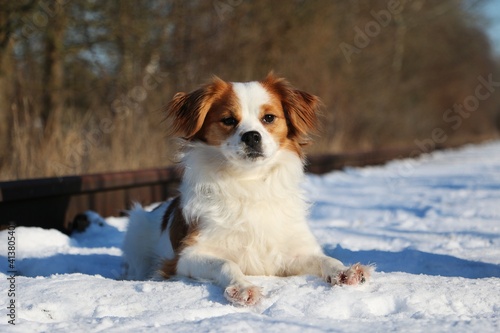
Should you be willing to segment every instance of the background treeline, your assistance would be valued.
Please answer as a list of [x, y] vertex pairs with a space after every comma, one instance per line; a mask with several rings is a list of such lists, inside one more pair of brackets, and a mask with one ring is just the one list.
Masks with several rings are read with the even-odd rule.
[[0, 180], [72, 174], [162, 166], [170, 163], [172, 146], [165, 137], [163, 107], [176, 91], [190, 91], [215, 74], [226, 80], [235, 81], [261, 79], [271, 70], [287, 78], [296, 86], [320, 96], [324, 102], [323, 129], [309, 150], [313, 153], [343, 152], [405, 146], [425, 150], [434, 144], [453, 145], [498, 137], [500, 124], [500, 75], [474, 1], [446, 0], [435, 1], [417, 0], [286, 1], [240, 0], [180, 1], [0, 0]]

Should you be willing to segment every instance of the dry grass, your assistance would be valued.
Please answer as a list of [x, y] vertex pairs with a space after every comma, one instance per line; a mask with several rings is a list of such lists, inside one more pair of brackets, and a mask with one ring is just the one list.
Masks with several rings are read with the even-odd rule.
[[49, 177], [157, 167], [171, 164], [171, 145], [165, 137], [165, 132], [161, 123], [161, 115], [154, 121], [143, 115], [131, 113], [120, 117], [102, 116], [98, 118], [94, 113], [88, 112], [83, 115], [68, 111], [64, 123], [59, 124], [54, 132], [44, 135], [43, 130], [37, 124], [37, 120], [30, 116], [28, 112], [15, 110], [12, 125], [12, 151], [4, 157], [5, 162], [0, 170], [0, 181], [30, 178]]
[[[46, 177], [51, 177], [104, 172], [120, 171], [167, 166], [173, 164], [175, 147], [165, 136], [165, 126], [160, 113], [154, 112], [149, 115], [131, 112], [125, 115], [113, 117], [110, 112], [102, 111], [100, 117], [90, 111], [82, 115], [68, 110], [66, 117], [53, 133], [44, 135], [42, 129], [28, 112], [20, 111], [15, 109], [13, 113], [11, 133], [12, 137], [10, 154], [3, 156], [4, 162], [0, 169], [0, 181]], [[349, 151], [348, 147], [332, 144], [331, 135], [325, 134], [328, 129], [323, 128], [323, 135], [313, 136], [313, 143], [305, 148], [307, 152], [313, 154], [322, 154], [334, 151]], [[477, 142], [493, 138], [494, 134], [479, 134], [475, 136], [463, 136], [451, 139], [444, 144], [456, 145], [468, 142]], [[351, 152], [373, 149], [373, 142], [353, 142]], [[393, 141], [383, 147], [413, 147], [414, 143], [408, 140]], [[338, 142], [354, 139], [347, 132], [345, 139]]]

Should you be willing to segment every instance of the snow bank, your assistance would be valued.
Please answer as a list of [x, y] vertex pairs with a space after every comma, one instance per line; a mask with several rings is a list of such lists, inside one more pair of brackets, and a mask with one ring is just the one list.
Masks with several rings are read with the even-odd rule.
[[[127, 218], [103, 218], [89, 211], [92, 223], [87, 231], [69, 237], [57, 231], [20, 227], [16, 228], [15, 270], [18, 274], [12, 279], [7, 256], [9, 230], [0, 232], [0, 278], [8, 282], [0, 302], [5, 314], [0, 322], [0, 331], [100, 332], [148, 331], [177, 332], [318, 332], [330, 331], [353, 332], [366, 331], [493, 332], [499, 330], [500, 306], [500, 142], [495, 142], [453, 151], [439, 152], [413, 160], [394, 161], [382, 167], [356, 168], [321, 176], [308, 175], [305, 187], [312, 202], [310, 225], [327, 253], [347, 263], [376, 263], [378, 268], [371, 283], [358, 287], [331, 287], [317, 278], [310, 276], [284, 278], [268, 277], [250, 277], [254, 283], [263, 287], [265, 298], [255, 307], [236, 307], [228, 304], [218, 286], [182, 278], [166, 282], [122, 281], [121, 253], [120, 246], [127, 224]], [[8, 324], [14, 300], [14, 325]], [[15, 293], [9, 297], [9, 289]]]

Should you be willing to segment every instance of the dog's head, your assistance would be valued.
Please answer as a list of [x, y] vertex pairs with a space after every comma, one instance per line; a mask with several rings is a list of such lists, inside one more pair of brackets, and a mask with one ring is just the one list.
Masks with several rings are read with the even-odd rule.
[[168, 106], [168, 115], [171, 120], [172, 134], [194, 143], [200, 143], [219, 150], [226, 159], [234, 164], [263, 163], [275, 156], [279, 150], [284, 149], [291, 151], [302, 157], [302, 151], [301, 147], [307, 138], [308, 133], [315, 129], [317, 121], [317, 110], [319, 101], [317, 97], [294, 88], [285, 80], [270, 74], [262, 81], [239, 83], [226, 82], [216, 77], [211, 82], [192, 92], [176, 94]]

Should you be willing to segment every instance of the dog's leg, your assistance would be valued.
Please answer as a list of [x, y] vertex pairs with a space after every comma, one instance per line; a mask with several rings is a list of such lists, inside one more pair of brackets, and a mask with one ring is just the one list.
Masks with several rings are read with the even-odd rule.
[[199, 254], [192, 252], [181, 254], [177, 264], [177, 274], [199, 279], [205, 279], [214, 281], [219, 285], [225, 289], [224, 295], [231, 303], [241, 305], [253, 305], [258, 302], [262, 295], [260, 288], [247, 281], [243, 273], [237, 264], [232, 261], [204, 254]]
[[356, 285], [365, 283], [370, 277], [373, 267], [369, 266], [365, 266], [358, 263], [349, 267], [344, 266], [339, 260], [323, 255], [312, 255], [308, 256], [301, 256], [294, 259], [289, 266], [289, 271], [291, 275], [309, 274], [318, 276], [327, 282], [333, 285], [340, 284]]

